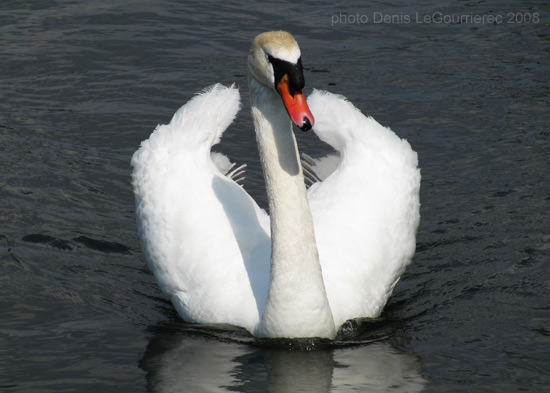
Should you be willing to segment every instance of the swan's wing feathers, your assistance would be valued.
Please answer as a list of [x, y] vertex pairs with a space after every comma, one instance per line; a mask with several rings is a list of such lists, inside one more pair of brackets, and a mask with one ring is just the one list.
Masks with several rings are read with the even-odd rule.
[[[263, 288], [256, 281], [269, 272], [269, 219], [242, 187], [235, 183], [242, 174], [242, 168], [234, 165], [222, 153], [211, 153], [211, 146], [218, 141], [239, 110], [239, 94], [237, 88], [214, 85], [196, 96], [176, 112], [170, 124], [158, 126], [148, 139], [143, 142], [132, 158], [134, 188], [138, 226], [145, 257], [161, 288], [170, 298], [182, 316], [189, 321], [228, 323], [251, 328], [257, 323], [259, 316], [256, 300], [257, 292]], [[266, 256], [252, 274], [247, 264], [253, 253]], [[233, 308], [238, 304], [245, 314]]]
[[[343, 323], [346, 319], [362, 316], [378, 316], [404, 268], [410, 263], [415, 247], [415, 235], [419, 220], [419, 197], [420, 175], [417, 165], [417, 157], [407, 141], [401, 139], [390, 129], [382, 126], [370, 117], [364, 115], [348, 101], [342, 97], [327, 92], [315, 91], [308, 99], [308, 103], [316, 119], [314, 130], [319, 137], [337, 150], [339, 155], [319, 160], [315, 159], [308, 160], [323, 181], [315, 184], [309, 189], [308, 194], [315, 226], [315, 231], [328, 294], [336, 323]], [[321, 176], [321, 165], [326, 165], [328, 176]]]
[[354, 106], [345, 97], [327, 92], [315, 89], [308, 98], [308, 103], [315, 117], [314, 132], [318, 135], [320, 139], [332, 146], [339, 152], [346, 144], [352, 140], [357, 133], [357, 126], [364, 122], [365, 116]]
[[[227, 87], [220, 84], [216, 84], [205, 89], [193, 98], [176, 112], [171, 120], [170, 124], [174, 130], [179, 130], [178, 134], [186, 137], [188, 143], [212, 146], [219, 142], [222, 134], [234, 119], [240, 108], [240, 95], [238, 90], [234, 85]], [[196, 131], [201, 129], [201, 133]]]

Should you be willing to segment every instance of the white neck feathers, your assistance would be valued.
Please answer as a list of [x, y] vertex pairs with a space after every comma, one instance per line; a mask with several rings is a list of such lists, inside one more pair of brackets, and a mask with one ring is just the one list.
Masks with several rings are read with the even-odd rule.
[[293, 134], [290, 120], [280, 98], [275, 91], [259, 83], [253, 76], [249, 78], [252, 106], [252, 113], [266, 184], [271, 220], [272, 251], [270, 285], [267, 303], [261, 323], [256, 334], [267, 337], [315, 337], [334, 338], [336, 332], [332, 315], [325, 290], [314, 233], [313, 222], [308, 202], [296, 141]]

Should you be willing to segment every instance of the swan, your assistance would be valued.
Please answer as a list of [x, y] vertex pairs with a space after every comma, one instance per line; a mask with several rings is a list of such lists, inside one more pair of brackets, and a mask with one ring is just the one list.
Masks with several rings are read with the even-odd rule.
[[[416, 231], [419, 223], [419, 198], [420, 176], [417, 155], [406, 141], [361, 112], [342, 96], [316, 90], [306, 99], [300, 49], [292, 35], [285, 31], [260, 33], [253, 41], [248, 58], [251, 109], [266, 186], [270, 215], [261, 209], [241, 185], [244, 167], [235, 165], [223, 154], [211, 151], [240, 109], [240, 97], [237, 87], [217, 84], [204, 90], [179, 109], [168, 125], [159, 125], [147, 140], [143, 141], [131, 160], [138, 230], [145, 258], [160, 288], [170, 299], [180, 316], [187, 322], [236, 325], [245, 328], [255, 337], [278, 338], [335, 338], [338, 329], [346, 320], [379, 315], [404, 270], [414, 256]], [[305, 131], [312, 128], [321, 140], [331, 145], [337, 152], [322, 158], [300, 157], [291, 123]]]

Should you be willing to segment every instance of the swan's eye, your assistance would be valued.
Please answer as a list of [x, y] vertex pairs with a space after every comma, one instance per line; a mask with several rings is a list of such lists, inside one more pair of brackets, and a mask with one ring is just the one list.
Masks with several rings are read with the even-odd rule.
[[275, 89], [285, 75], [288, 77], [289, 93], [293, 96], [303, 90], [305, 83], [303, 72], [303, 68], [300, 57], [296, 63], [291, 63], [287, 61], [279, 59], [269, 55], [267, 60], [273, 65]]

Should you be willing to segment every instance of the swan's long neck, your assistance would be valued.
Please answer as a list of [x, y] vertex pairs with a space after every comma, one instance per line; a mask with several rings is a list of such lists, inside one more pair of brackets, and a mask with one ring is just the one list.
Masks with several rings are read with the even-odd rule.
[[272, 90], [259, 83], [253, 76], [249, 81], [252, 105], [252, 112], [266, 184], [271, 220], [272, 253], [271, 258], [271, 275], [268, 299], [257, 335], [268, 337], [321, 337], [334, 338], [336, 332], [332, 315], [325, 290], [314, 233], [313, 222], [309, 205], [296, 143], [289, 118], [279, 96]]

